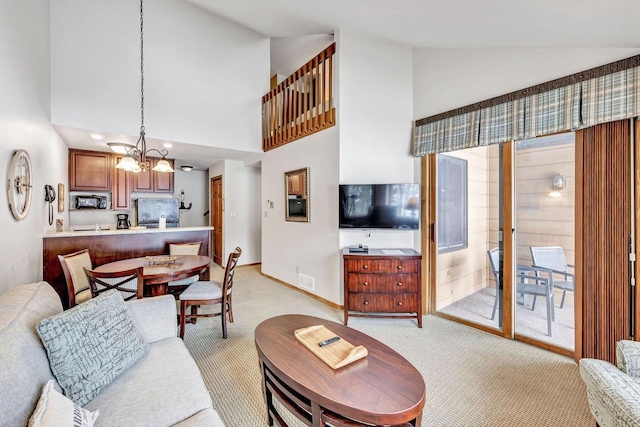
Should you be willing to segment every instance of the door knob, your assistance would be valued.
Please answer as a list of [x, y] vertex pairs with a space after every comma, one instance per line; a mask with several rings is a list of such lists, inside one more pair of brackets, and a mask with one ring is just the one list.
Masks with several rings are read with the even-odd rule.
[[398, 265], [397, 268], [398, 270], [402, 269], [402, 265]]
[[368, 266], [367, 265], [363, 265], [363, 269], [368, 269]]
[[366, 281], [364, 282], [363, 283], [364, 286], [368, 286], [368, 282]]
[[364, 305], [368, 305], [368, 301], [364, 301]]
[[397, 306], [398, 304], [398, 306], [402, 306], [402, 302], [398, 302]]
[[402, 283], [400, 282], [396, 284], [398, 285], [396, 286], [402, 286]]

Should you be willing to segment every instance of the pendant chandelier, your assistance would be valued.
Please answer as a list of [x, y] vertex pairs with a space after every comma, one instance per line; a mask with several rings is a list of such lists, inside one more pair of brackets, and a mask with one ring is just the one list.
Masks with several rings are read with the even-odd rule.
[[158, 172], [174, 172], [170, 164], [166, 159], [168, 151], [164, 149], [161, 151], [153, 148], [147, 150], [145, 137], [144, 114], [144, 54], [143, 31], [143, 0], [140, 0], [140, 53], [141, 91], [141, 118], [140, 135], [135, 146], [129, 144], [117, 143], [108, 143], [113, 151], [118, 152], [125, 155], [115, 167], [127, 171], [136, 172], [147, 171], [151, 169], [150, 161], [146, 159], [148, 153], [154, 151], [163, 157], [158, 161], [156, 165], [152, 170]]

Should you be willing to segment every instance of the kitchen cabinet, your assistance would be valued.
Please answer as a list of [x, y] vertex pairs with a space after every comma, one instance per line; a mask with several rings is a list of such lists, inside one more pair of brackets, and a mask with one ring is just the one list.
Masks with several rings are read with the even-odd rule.
[[[136, 173], [133, 178], [133, 192], [160, 193], [174, 193], [174, 173], [158, 172], [150, 170], [149, 171]], [[157, 165], [157, 162], [161, 160], [157, 158], [146, 158], [149, 160], [151, 169]], [[167, 159], [173, 169], [174, 167], [174, 161], [170, 159]]]
[[288, 194], [292, 195], [305, 196], [305, 188], [306, 184], [305, 179], [305, 175], [301, 173], [297, 174], [291, 175], [288, 178]]
[[83, 191], [106, 192], [111, 192], [113, 163], [113, 157], [111, 153], [69, 149], [69, 191]]
[[[118, 210], [131, 211], [131, 197], [133, 177], [131, 172], [114, 168], [113, 172], [112, 193], [112, 210]], [[115, 156], [115, 165], [121, 160], [123, 156]]]
[[349, 316], [360, 317], [380, 317], [380, 314], [387, 314], [382, 317], [413, 317], [417, 319], [418, 326], [422, 328], [422, 296], [421, 273], [421, 255], [412, 249], [401, 249], [401, 255], [386, 255], [390, 252], [394, 252], [398, 250], [369, 249], [368, 253], [358, 252], [352, 254], [348, 248], [343, 251], [344, 271], [344, 324], [347, 324]]

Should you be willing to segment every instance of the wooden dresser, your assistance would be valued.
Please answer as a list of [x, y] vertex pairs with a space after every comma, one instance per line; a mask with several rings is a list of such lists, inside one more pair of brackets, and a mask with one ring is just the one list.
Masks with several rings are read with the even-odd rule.
[[[422, 327], [422, 312], [421, 255], [413, 249], [371, 249], [366, 253], [359, 252], [353, 253], [346, 247], [343, 251], [344, 271], [344, 325], [348, 323], [348, 316], [359, 317], [408, 317], [417, 319], [419, 327]], [[403, 254], [388, 254], [392, 251], [401, 251]]]

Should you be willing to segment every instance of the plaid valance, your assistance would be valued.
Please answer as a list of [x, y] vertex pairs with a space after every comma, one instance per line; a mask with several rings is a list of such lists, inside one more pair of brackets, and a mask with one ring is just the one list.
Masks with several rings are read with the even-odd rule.
[[515, 140], [527, 139], [596, 125], [602, 123], [640, 116], [640, 55], [510, 94], [417, 121], [414, 130], [413, 155], [419, 156]]

